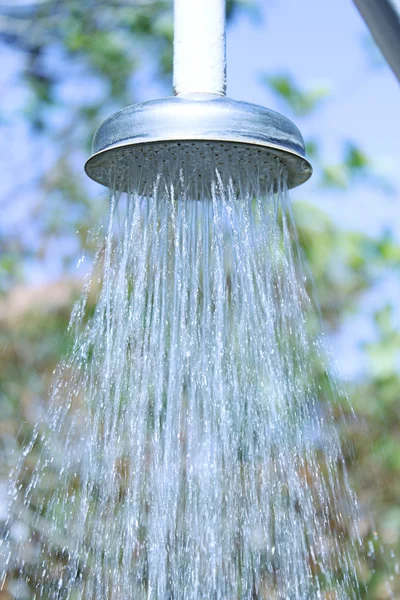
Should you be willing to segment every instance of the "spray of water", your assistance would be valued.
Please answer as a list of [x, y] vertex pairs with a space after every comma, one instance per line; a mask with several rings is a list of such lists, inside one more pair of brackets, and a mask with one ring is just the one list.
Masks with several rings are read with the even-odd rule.
[[[52, 404], [46, 429], [40, 425], [15, 470], [11, 509], [22, 521], [29, 513], [31, 533], [6, 559], [7, 569], [19, 569], [39, 598], [61, 599], [213, 600], [346, 598], [361, 598], [353, 553], [359, 541], [354, 534], [357, 508], [347, 483], [338, 436], [313, 374], [311, 357], [323, 353], [321, 343], [307, 335], [307, 316], [311, 308], [294, 242], [295, 236], [284, 172], [279, 166], [261, 186], [258, 174], [263, 165], [243, 160], [232, 179], [229, 164], [214, 164], [210, 181], [202, 181], [205, 160], [209, 170], [214, 156], [201, 157], [194, 173], [179, 167], [158, 170], [151, 181], [144, 182], [127, 172], [131, 192], [121, 195], [113, 190], [107, 239], [100, 249], [90, 278], [70, 322], [78, 331], [71, 355], [59, 368], [52, 394]], [[86, 303], [89, 286], [100, 281], [96, 311], [87, 319]], [[26, 476], [28, 456], [36, 451], [39, 455], [33, 474]], [[46, 481], [55, 474], [58, 486], [48, 495]]]

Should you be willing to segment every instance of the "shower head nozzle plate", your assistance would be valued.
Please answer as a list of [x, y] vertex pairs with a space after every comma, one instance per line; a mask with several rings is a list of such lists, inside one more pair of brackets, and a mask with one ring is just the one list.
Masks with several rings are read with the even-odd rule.
[[194, 171], [201, 157], [202, 170], [206, 164], [205, 172], [200, 175], [205, 179], [212, 174], [207, 172], [207, 164], [211, 166], [227, 159], [231, 164], [234, 177], [235, 165], [244, 161], [251, 165], [257, 159], [262, 168], [260, 178], [269, 179], [268, 173], [276, 172], [277, 162], [286, 170], [288, 187], [293, 188], [307, 181], [313, 172], [311, 166], [305, 157], [304, 141], [297, 127], [289, 120], [278, 113], [260, 106], [219, 97], [196, 94], [185, 97], [181, 96], [152, 101], [127, 107], [113, 115], [102, 124], [95, 134], [93, 142], [93, 153], [85, 165], [86, 174], [97, 182], [107, 186], [114, 185], [123, 192], [127, 185], [126, 173], [129, 168], [133, 174], [139, 169], [142, 178], [153, 176], [158, 168], [184, 166]]

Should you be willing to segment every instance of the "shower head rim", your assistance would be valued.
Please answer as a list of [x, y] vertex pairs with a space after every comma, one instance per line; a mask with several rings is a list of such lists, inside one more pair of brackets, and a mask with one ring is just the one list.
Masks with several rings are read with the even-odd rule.
[[202, 137], [198, 136], [195, 138], [190, 137], [177, 139], [173, 137], [169, 138], [149, 139], [135, 139], [135, 141], [129, 140], [112, 145], [91, 155], [85, 164], [84, 168], [87, 175], [92, 178], [92, 174], [91, 165], [94, 160], [120, 148], [128, 148], [134, 146], [143, 146], [166, 143], [170, 142], [178, 144], [188, 142], [205, 142], [218, 143], [223, 142], [227, 144], [257, 147], [261, 149], [269, 150], [279, 158], [284, 154], [287, 154], [302, 161], [302, 170], [306, 178], [304, 182], [308, 180], [312, 174], [312, 167], [308, 160], [302, 155], [286, 148], [282, 146], [272, 144], [257, 142], [251, 139], [244, 138], [239, 141], [226, 139], [214, 139], [207, 137]]
[[194, 94], [193, 95], [172, 97], [149, 101], [124, 108], [107, 119], [96, 132], [93, 141], [93, 153], [84, 166], [87, 175], [99, 183], [106, 185], [104, 178], [99, 176], [99, 163], [103, 164], [106, 156], [110, 154], [110, 160], [118, 156], [118, 149], [123, 156], [129, 147], [150, 147], [157, 144], [184, 144], [207, 143], [211, 145], [220, 143], [244, 147], [257, 148], [279, 158], [287, 170], [289, 187], [295, 187], [307, 181], [312, 173], [312, 168], [305, 156], [304, 141], [299, 130], [289, 119], [274, 111], [261, 106], [218, 96]]

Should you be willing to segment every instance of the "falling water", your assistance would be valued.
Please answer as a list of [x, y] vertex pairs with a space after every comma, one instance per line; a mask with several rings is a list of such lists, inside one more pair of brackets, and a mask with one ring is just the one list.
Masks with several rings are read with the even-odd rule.
[[[113, 189], [107, 237], [99, 250], [82, 297], [73, 312], [70, 327], [77, 331], [73, 350], [56, 374], [47, 426], [39, 425], [16, 466], [10, 504], [13, 517], [30, 524], [30, 533], [6, 557], [6, 570], [23, 575], [38, 599], [206, 600], [361, 598], [356, 572], [356, 504], [348, 486], [338, 436], [322, 391], [334, 397], [334, 380], [328, 393], [313, 377], [315, 357], [323, 361], [323, 344], [306, 331], [311, 308], [298, 256], [285, 175], [278, 162], [270, 180], [258, 178], [261, 163], [243, 160], [236, 166], [234, 179], [229, 165], [210, 156], [200, 158], [195, 172], [166, 163], [145, 183], [127, 171], [128, 194]], [[87, 316], [88, 290], [99, 285], [98, 300], [93, 315]], [[203, 160], [212, 165], [210, 180], [203, 177]], [[38, 455], [33, 473], [28, 458]], [[57, 484], [49, 490], [48, 482], [56, 476]], [[330, 375], [325, 365], [323, 374], [328, 382]]]

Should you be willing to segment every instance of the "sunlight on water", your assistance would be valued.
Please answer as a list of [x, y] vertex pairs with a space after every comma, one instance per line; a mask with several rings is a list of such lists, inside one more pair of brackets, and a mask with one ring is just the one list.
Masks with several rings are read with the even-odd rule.
[[[29, 527], [17, 546], [6, 557], [6, 570], [19, 572], [38, 598], [60, 599], [171, 600], [351, 599], [364, 597], [357, 581], [357, 506], [346, 479], [339, 439], [327, 401], [335, 397], [335, 382], [331, 379], [329, 398], [324, 399], [320, 383], [313, 378], [315, 360], [324, 361], [323, 344], [307, 333], [307, 318], [312, 309], [306, 293], [284, 174], [278, 164], [271, 178], [279, 184], [258, 183], [259, 164], [241, 164], [232, 182], [228, 165], [216, 167], [214, 180], [201, 183], [201, 159], [195, 174], [176, 169], [174, 174], [161, 169], [150, 182], [123, 195], [113, 191], [107, 239], [103, 240], [83, 294], [72, 315], [70, 327], [77, 330], [73, 351], [56, 373], [47, 425], [41, 424], [21, 456], [14, 473], [9, 510]], [[86, 304], [90, 286], [100, 287], [94, 313], [88, 317]], [[321, 378], [330, 379], [327, 367], [321, 366]], [[40, 456], [32, 468], [31, 454]]]

